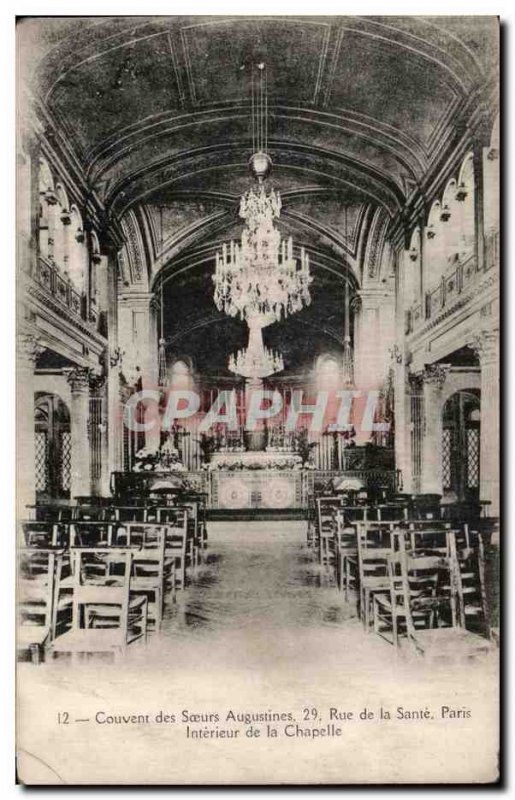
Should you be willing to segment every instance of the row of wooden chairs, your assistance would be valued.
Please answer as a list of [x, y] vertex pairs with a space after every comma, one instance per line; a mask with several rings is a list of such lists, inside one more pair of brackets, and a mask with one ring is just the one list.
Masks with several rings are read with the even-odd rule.
[[[347, 499], [341, 496], [321, 496], [316, 499], [316, 523], [308, 541], [323, 568], [334, 574], [337, 585], [348, 602], [350, 591], [357, 597], [359, 612], [366, 631], [373, 629], [383, 635], [389, 628], [392, 643], [399, 645], [399, 631], [413, 641], [412, 631], [423, 621], [426, 627], [448, 627], [462, 632], [489, 633], [485, 587], [484, 537], [477, 530], [471, 537], [468, 524], [457, 525], [432, 512], [429, 519], [409, 519], [409, 507], [401, 503], [382, 503], [374, 505], [349, 505]], [[433, 608], [429, 615], [413, 608], [420, 601], [413, 593], [409, 576], [415, 558], [428, 560], [417, 562], [419, 577], [433, 567], [432, 581], [439, 579], [438, 589], [445, 588], [443, 595], [439, 596], [440, 609]], [[395, 613], [402, 603], [403, 614]], [[401, 599], [399, 586], [403, 591]]]
[[164, 501], [123, 505], [112, 502], [82, 502], [75, 505], [31, 508], [32, 519], [21, 520], [18, 577], [18, 607], [19, 611], [18, 650], [37, 663], [45, 653], [90, 651], [95, 648], [119, 654], [130, 642], [147, 637], [148, 630], [158, 630], [161, 626], [165, 597], [185, 588], [188, 568], [195, 568], [203, 560], [207, 546], [207, 535], [202, 503], [191, 497], [181, 505]]
[[[131, 642], [146, 636], [150, 625], [155, 631], [161, 627], [165, 596], [185, 586], [186, 550], [186, 531], [164, 525], [129, 523], [122, 528], [112, 529], [110, 539], [90, 545], [75, 542], [66, 549], [57, 547], [22, 547], [19, 552], [18, 606], [20, 617], [18, 646], [20, 650], [28, 650], [34, 662], [39, 660], [43, 652], [94, 652], [98, 650], [119, 653]], [[115, 633], [90, 633], [97, 630], [111, 631]]]

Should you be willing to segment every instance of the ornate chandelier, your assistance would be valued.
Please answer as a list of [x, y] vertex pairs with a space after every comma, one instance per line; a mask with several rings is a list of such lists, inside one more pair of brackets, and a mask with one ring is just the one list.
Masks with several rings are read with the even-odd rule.
[[[228, 247], [225, 243], [216, 256], [216, 269], [213, 278], [215, 285], [214, 299], [217, 308], [232, 317], [239, 316], [245, 320], [261, 317], [263, 327], [297, 312], [310, 303], [309, 285], [312, 281], [309, 268], [309, 258], [304, 249], [300, 249], [300, 262], [293, 257], [293, 243], [291, 235], [286, 242], [274, 226], [274, 219], [280, 217], [281, 203], [280, 195], [272, 189], [267, 193], [258, 172], [259, 185], [256, 190], [252, 188], [241, 198], [239, 216], [246, 221], [241, 237], [241, 244], [232, 241]], [[256, 153], [250, 161], [254, 172], [265, 160], [272, 163], [266, 153]]]
[[311, 302], [309, 287], [312, 281], [309, 265], [309, 257], [304, 248], [300, 248], [300, 258], [294, 258], [292, 237], [283, 240], [273, 221], [279, 218], [281, 210], [281, 197], [273, 188], [267, 192], [264, 183], [272, 168], [272, 161], [267, 152], [267, 101], [265, 64], [258, 64], [259, 76], [259, 92], [254, 92], [254, 66], [251, 73], [252, 87], [253, 154], [248, 164], [259, 185], [249, 189], [240, 199], [239, 216], [246, 222], [239, 243], [231, 241], [229, 245], [225, 244], [216, 255], [214, 302], [219, 310], [232, 317], [239, 317], [247, 322], [249, 329], [249, 347], [230, 357], [229, 370], [249, 378], [261, 378], [284, 369], [284, 363], [281, 355], [264, 348], [261, 333], [262, 328], [296, 313]]
[[268, 348], [264, 347], [262, 339], [262, 330], [260, 326], [256, 325], [249, 328], [249, 344], [247, 348], [239, 350], [236, 355], [230, 355], [228, 367], [230, 371], [249, 379], [261, 379], [284, 369], [284, 363], [282, 355]]

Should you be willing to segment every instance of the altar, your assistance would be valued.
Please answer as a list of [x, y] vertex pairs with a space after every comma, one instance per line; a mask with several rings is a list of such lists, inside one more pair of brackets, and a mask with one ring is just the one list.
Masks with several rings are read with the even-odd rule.
[[303, 504], [302, 459], [292, 451], [263, 450], [255, 451], [218, 452], [213, 455], [209, 465], [212, 508], [232, 510], [241, 509], [274, 509], [301, 508]]
[[217, 470], [211, 473], [211, 509], [297, 509], [303, 508], [303, 475], [301, 470], [262, 469]]

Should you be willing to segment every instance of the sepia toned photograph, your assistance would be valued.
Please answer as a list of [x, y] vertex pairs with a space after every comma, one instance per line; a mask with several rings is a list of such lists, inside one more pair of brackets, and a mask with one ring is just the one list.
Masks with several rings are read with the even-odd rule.
[[127, 786], [496, 784], [500, 779], [500, 274], [500, 22], [497, 16], [300, 16], [29, 16], [16, 18], [16, 765], [18, 784], [52, 786]]

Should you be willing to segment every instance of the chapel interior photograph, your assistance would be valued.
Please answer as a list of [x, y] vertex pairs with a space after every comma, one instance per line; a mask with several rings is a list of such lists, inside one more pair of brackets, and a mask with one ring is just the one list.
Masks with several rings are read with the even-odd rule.
[[98, 663], [160, 665], [172, 675], [209, 667], [288, 670], [349, 667], [417, 670], [426, 663], [495, 664], [499, 645], [499, 165], [499, 20], [493, 16], [20, 17], [17, 24], [17, 651], [19, 666], [35, 675]]

